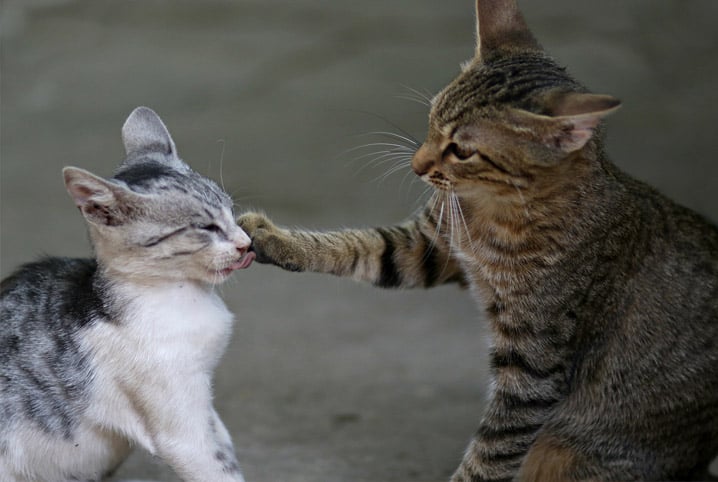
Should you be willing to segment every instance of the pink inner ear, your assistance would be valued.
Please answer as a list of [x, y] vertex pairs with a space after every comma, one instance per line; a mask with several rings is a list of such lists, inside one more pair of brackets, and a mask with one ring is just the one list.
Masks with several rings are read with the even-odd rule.
[[89, 199], [100, 194], [97, 190], [92, 189], [87, 186], [80, 184], [76, 184], [74, 183], [69, 186], [69, 189], [76, 206], [80, 207], [86, 204]]
[[565, 127], [556, 139], [556, 144], [564, 151], [568, 153], [576, 151], [584, 147], [591, 138], [602, 119], [601, 113], [593, 113], [580, 115], [564, 117], [563, 124]]
[[561, 139], [559, 142], [561, 149], [568, 153], [578, 150], [584, 147], [591, 138], [595, 130], [591, 128], [585, 128], [581, 129], [572, 129], [569, 134]]
[[567, 93], [555, 93], [547, 97], [547, 103], [552, 117], [561, 122], [562, 128], [555, 140], [557, 146], [567, 153], [582, 149], [590, 139], [603, 118], [616, 110], [620, 105], [620, 101], [612, 96], [572, 92]]

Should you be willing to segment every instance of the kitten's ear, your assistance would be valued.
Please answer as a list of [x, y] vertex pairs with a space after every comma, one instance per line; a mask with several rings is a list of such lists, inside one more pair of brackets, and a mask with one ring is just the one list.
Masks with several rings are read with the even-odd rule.
[[108, 181], [80, 168], [66, 167], [63, 172], [66, 188], [85, 218], [90, 222], [97, 225], [116, 226], [123, 224], [130, 218], [138, 205], [137, 201], [140, 195], [132, 192], [126, 188]]
[[158, 115], [150, 108], [141, 106], [134, 109], [125, 122], [122, 128], [122, 138], [127, 156], [127, 163], [148, 154], [160, 154], [163, 162], [185, 166], [179, 158], [175, 144], [167, 128]]
[[529, 126], [538, 136], [543, 143], [549, 147], [556, 148], [566, 153], [574, 152], [583, 148], [593, 136], [603, 118], [611, 114], [620, 108], [621, 102], [613, 96], [572, 92], [547, 94], [543, 102], [547, 115], [540, 115], [518, 109], [511, 109], [512, 120], [519, 125]]
[[520, 13], [516, 0], [476, 0], [476, 23], [477, 35], [476, 58], [486, 58], [493, 52], [497, 50], [542, 50], [540, 46], [529, 29], [522, 14]]

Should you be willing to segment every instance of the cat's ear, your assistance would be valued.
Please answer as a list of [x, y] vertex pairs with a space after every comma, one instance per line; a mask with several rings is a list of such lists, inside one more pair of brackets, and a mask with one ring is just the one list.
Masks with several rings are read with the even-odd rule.
[[137, 209], [140, 195], [135, 193], [124, 187], [106, 180], [80, 168], [67, 167], [62, 170], [66, 187], [71, 197], [86, 219], [93, 224], [107, 226], [117, 226], [125, 223]]
[[592, 137], [603, 119], [617, 110], [621, 106], [621, 102], [613, 96], [573, 92], [560, 92], [547, 94], [542, 102], [547, 115], [540, 115], [519, 109], [511, 109], [510, 114], [514, 123], [520, 126], [527, 126], [534, 132], [545, 145], [569, 153], [582, 149]]
[[542, 50], [540, 46], [529, 29], [522, 14], [519, 10], [516, 0], [476, 0], [476, 34], [477, 38], [476, 53], [476, 58], [486, 58], [493, 52], [497, 50]]
[[178, 156], [175, 144], [167, 128], [158, 115], [151, 109], [147, 107], [136, 107], [128, 117], [122, 128], [122, 138], [127, 156], [127, 163], [131, 163], [133, 159], [137, 159], [150, 154], [160, 154], [161, 161], [180, 166], [185, 166]]

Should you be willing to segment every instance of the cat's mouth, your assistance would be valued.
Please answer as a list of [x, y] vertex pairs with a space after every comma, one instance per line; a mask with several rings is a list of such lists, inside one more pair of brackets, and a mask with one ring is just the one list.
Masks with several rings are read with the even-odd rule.
[[247, 252], [241, 257], [239, 259], [223, 269], [215, 271], [222, 277], [226, 278], [234, 271], [248, 268], [256, 258], [256, 254], [253, 252]]

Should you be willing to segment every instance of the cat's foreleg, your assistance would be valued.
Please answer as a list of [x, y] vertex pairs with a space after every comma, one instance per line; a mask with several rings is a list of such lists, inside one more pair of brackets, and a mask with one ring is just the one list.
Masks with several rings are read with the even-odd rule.
[[248, 213], [238, 218], [238, 223], [251, 237], [258, 262], [274, 264], [289, 271], [307, 271], [331, 274], [371, 283], [380, 287], [393, 288], [429, 287], [448, 282], [462, 280], [461, 270], [457, 262], [448, 254], [449, 250], [427, 219], [420, 217], [392, 227], [360, 229], [329, 232], [319, 232], [292, 230], [277, 227], [264, 214]]
[[239, 465], [235, 455], [234, 447], [229, 433], [216, 411], [212, 408], [212, 413], [210, 419], [210, 429], [214, 436], [218, 448], [214, 458], [219, 458], [227, 470], [236, 469], [239, 473]]
[[151, 432], [157, 455], [164, 461], [186, 482], [244, 482], [234, 451], [229, 434], [211, 405], [211, 397], [209, 393], [209, 381], [205, 378], [198, 380], [182, 380], [183, 387], [175, 387], [173, 395], [167, 398], [165, 403], [153, 403], [147, 410], [147, 422]]

